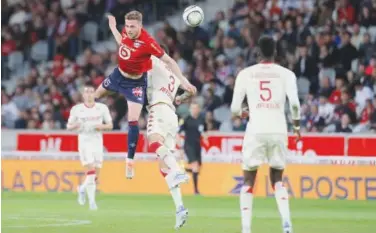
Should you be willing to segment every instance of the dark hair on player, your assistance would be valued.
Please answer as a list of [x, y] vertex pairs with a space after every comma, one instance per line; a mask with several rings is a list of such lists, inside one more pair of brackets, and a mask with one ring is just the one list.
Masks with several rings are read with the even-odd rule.
[[272, 37], [268, 36], [263, 36], [259, 39], [258, 43], [260, 50], [261, 55], [263, 59], [265, 59], [270, 60], [274, 58], [275, 50], [276, 45]]

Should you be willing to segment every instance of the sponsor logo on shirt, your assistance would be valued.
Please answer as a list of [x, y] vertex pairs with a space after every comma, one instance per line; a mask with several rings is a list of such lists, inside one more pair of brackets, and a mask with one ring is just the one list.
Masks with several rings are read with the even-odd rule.
[[132, 89], [132, 94], [137, 97], [140, 98], [141, 98], [143, 94], [143, 90], [142, 87], [136, 87]]

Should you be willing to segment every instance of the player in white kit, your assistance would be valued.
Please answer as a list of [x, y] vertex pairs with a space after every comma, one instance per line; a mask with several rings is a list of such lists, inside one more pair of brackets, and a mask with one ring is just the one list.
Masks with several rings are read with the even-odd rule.
[[282, 182], [282, 177], [285, 166], [285, 161], [288, 151], [287, 147], [288, 133], [285, 112], [286, 95], [288, 98], [295, 132], [299, 141], [300, 137], [300, 104], [299, 102], [295, 74], [291, 71], [279, 65], [274, 63], [275, 43], [271, 37], [262, 37], [259, 41], [260, 52], [263, 60], [259, 64], [246, 68], [239, 72], [236, 80], [231, 108], [232, 113], [239, 116], [242, 114], [242, 104], [245, 97], [247, 98], [248, 107], [250, 119], [247, 126], [242, 148], [244, 181], [240, 194], [240, 202], [242, 221], [242, 233], [251, 233], [251, 226], [253, 195], [252, 194], [258, 167], [266, 161], [270, 167], [270, 177], [282, 222], [283, 229], [284, 233], [292, 233], [292, 226], [289, 207], [288, 197], [288, 193]]
[[86, 169], [86, 176], [84, 182], [77, 188], [78, 194], [78, 202], [80, 205], [84, 205], [86, 201], [85, 193], [87, 194], [89, 202], [89, 208], [96, 211], [97, 207], [95, 200], [96, 184], [97, 177], [103, 161], [103, 140], [102, 131], [113, 129], [112, 119], [108, 107], [104, 104], [95, 102], [95, 86], [88, 85], [84, 86], [82, 91], [83, 103], [77, 104], [71, 109], [69, 118], [68, 120], [67, 129], [76, 131], [79, 133], [78, 138], [78, 147], [81, 163]]
[[[184, 207], [180, 188], [180, 184], [188, 182], [189, 178], [178, 164], [177, 159], [173, 152], [176, 147], [176, 139], [178, 131], [178, 118], [175, 112], [174, 102], [177, 91], [180, 85], [180, 81], [166, 65], [164, 62], [153, 56], [152, 57], [152, 69], [148, 74], [148, 85], [147, 92], [149, 104], [148, 108], [149, 112], [147, 123], [147, 134], [149, 146], [149, 150], [156, 153], [160, 159], [160, 167], [161, 173], [164, 177], [172, 195], [176, 209], [176, 223], [175, 228], [178, 229], [184, 225], [188, 216], [188, 210]], [[187, 93], [182, 98], [180, 95], [179, 99], [185, 98], [189, 95]]]

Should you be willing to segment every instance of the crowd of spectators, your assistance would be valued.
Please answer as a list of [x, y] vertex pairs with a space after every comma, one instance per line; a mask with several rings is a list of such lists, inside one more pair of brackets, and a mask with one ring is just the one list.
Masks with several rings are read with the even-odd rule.
[[[160, 43], [166, 45], [186, 76], [199, 89], [199, 95], [194, 99], [202, 105], [207, 130], [232, 131], [244, 131], [246, 120], [232, 117], [229, 108], [231, 102], [236, 75], [240, 69], [258, 62], [257, 39], [263, 35], [271, 35], [277, 41], [277, 57], [276, 62], [294, 71], [297, 77], [302, 107], [302, 128], [308, 132], [367, 132], [376, 130], [376, 0], [235, 0], [232, 7], [218, 12], [214, 19], [208, 19], [202, 27], [177, 29], [172, 27], [167, 21], [154, 35]], [[115, 7], [112, 13], [121, 18], [124, 13], [135, 6], [134, 2], [140, 3], [136, 8], [145, 13], [150, 11], [150, 4], [142, 5], [143, 1], [119, 0], [125, 7], [118, 7], [115, 0], [67, 0], [55, 1], [41, 0], [27, 1], [17, 0], [24, 3], [5, 7], [6, 15], [2, 14], [2, 63], [13, 51], [22, 50], [26, 60], [30, 53], [28, 49], [35, 41], [44, 40], [49, 41], [48, 63], [39, 63], [31, 60], [32, 65], [27, 75], [19, 80], [14, 94], [2, 89], [2, 126], [7, 128], [52, 129], [64, 128], [71, 107], [80, 100], [78, 89], [88, 80], [97, 86], [116, 65], [116, 48], [108, 46], [100, 50], [80, 45], [80, 27], [88, 21], [99, 24], [98, 41], [107, 39], [107, 22], [103, 20], [103, 15], [111, 9], [111, 2]], [[123, 98], [118, 96], [112, 96], [104, 100], [110, 108], [116, 129], [127, 129], [126, 104]], [[177, 107], [178, 116], [185, 117], [189, 112], [189, 104], [183, 104]], [[171, 5], [160, 10], [164, 12], [179, 7]], [[139, 126], [146, 128], [145, 118], [141, 117]], [[66, 2], [74, 2], [73, 7]]]

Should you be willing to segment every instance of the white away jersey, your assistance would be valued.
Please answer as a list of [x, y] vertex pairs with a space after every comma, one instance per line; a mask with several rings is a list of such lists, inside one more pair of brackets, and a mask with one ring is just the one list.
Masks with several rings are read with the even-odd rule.
[[296, 77], [293, 72], [277, 64], [269, 63], [262, 63], [246, 68], [240, 71], [236, 79], [233, 98], [231, 106], [231, 111], [235, 114], [241, 114], [242, 103], [246, 95], [249, 109], [249, 121], [247, 127], [247, 133], [258, 134], [287, 134], [287, 126], [285, 114], [285, 108], [286, 96], [288, 97], [292, 119], [296, 120], [300, 119], [300, 105], [297, 90]]
[[77, 122], [81, 124], [81, 130], [78, 137], [79, 143], [80, 144], [87, 142], [91, 142], [95, 140], [97, 144], [98, 143], [103, 143], [102, 132], [98, 132], [93, 129], [95, 125], [106, 123], [106, 124], [112, 122], [112, 118], [109, 111], [108, 107], [104, 104], [100, 103], [95, 103], [94, 107], [90, 107], [84, 106], [86, 105], [82, 103], [76, 105], [71, 109], [69, 118], [67, 123], [73, 123]]
[[174, 110], [174, 100], [178, 89], [180, 85], [180, 81], [167, 66], [166, 64], [155, 56], [151, 56], [152, 64], [152, 69], [148, 73], [148, 85], [147, 92], [149, 104], [150, 106], [159, 103], [164, 103], [170, 105]]

